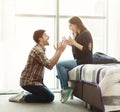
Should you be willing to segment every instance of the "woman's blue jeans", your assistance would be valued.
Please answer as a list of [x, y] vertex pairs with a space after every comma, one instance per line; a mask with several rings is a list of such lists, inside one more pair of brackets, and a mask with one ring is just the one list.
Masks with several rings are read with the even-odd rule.
[[56, 64], [57, 74], [58, 72], [57, 76], [59, 80], [60, 78], [60, 84], [62, 89], [67, 89], [68, 87], [68, 82], [69, 78], [68, 75], [68, 71], [72, 69], [77, 66], [77, 64], [76, 60], [67, 60], [63, 61], [60, 61]]
[[53, 101], [54, 99], [54, 94], [45, 86], [37, 86], [29, 85], [27, 86], [22, 86], [23, 89], [31, 93], [26, 95], [25, 96], [25, 101], [27, 102], [31, 102], [31, 103], [33, 102], [36, 103], [34, 102], [38, 103], [36, 102], [43, 103], [48, 103]]

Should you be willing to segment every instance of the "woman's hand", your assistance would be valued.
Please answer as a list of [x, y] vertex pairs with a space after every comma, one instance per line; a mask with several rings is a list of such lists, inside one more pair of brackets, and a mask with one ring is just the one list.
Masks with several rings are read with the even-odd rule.
[[68, 45], [74, 46], [73, 45], [75, 46], [76, 42], [75, 40], [70, 37], [69, 37], [68, 41]]

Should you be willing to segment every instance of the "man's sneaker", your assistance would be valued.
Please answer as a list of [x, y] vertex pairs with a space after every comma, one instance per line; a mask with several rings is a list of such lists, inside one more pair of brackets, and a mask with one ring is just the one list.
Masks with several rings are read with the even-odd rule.
[[66, 102], [71, 95], [73, 91], [73, 89], [65, 89], [67, 90], [63, 90], [61, 95], [62, 97], [61, 98], [61, 102], [64, 103]]
[[22, 98], [24, 97], [24, 91], [22, 91], [22, 92], [16, 95], [9, 98], [9, 101], [12, 102], [22, 102]]

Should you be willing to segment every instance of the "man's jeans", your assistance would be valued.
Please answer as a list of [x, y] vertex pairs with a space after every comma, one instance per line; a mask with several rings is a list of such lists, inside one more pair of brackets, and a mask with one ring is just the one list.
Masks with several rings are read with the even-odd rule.
[[34, 102], [47, 103], [52, 102], [54, 99], [54, 94], [45, 86], [35, 86], [29, 85], [27, 86], [23, 86], [22, 88], [27, 91], [31, 93], [26, 95], [25, 96], [25, 101], [28, 102]]
[[68, 71], [72, 69], [77, 66], [76, 60], [69, 60], [67, 61], [60, 61], [56, 64], [57, 74], [58, 72], [57, 76], [59, 80], [60, 79], [61, 88], [63, 89], [67, 89], [68, 87], [68, 79], [69, 79], [68, 75]]

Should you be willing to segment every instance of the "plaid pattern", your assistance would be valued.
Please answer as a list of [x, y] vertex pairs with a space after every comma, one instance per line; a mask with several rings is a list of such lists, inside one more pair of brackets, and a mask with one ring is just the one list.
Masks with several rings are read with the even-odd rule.
[[20, 80], [20, 86], [31, 85], [41, 85], [43, 84], [44, 72], [44, 67], [49, 68], [47, 69], [52, 69], [50, 62], [46, 56], [45, 53], [45, 48], [41, 46], [38, 44], [34, 46], [30, 53], [28, 58], [27, 63], [23, 71], [22, 72]]

